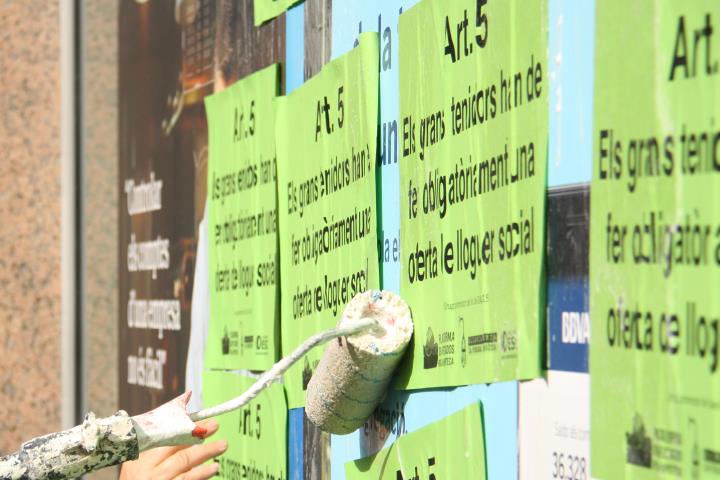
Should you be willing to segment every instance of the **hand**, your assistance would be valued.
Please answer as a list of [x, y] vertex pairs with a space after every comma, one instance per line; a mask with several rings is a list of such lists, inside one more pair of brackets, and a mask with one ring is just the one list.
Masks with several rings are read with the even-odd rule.
[[[219, 463], [203, 464], [208, 460], [224, 453], [227, 448], [227, 443], [224, 439], [213, 442], [190, 446], [161, 447], [142, 452], [137, 460], [125, 462], [122, 466], [119, 480], [133, 480], [137, 479], [148, 480], [206, 480], [218, 473]], [[196, 424], [207, 429], [206, 438], [215, 433], [219, 426], [215, 420], [206, 420]]]

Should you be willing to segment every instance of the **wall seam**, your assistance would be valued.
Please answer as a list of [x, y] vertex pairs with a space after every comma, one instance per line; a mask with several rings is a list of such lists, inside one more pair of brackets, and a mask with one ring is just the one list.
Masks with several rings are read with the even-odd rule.
[[76, 206], [75, 107], [75, 2], [68, 0], [61, 0], [59, 4], [60, 36], [60, 61], [61, 69], [60, 88], [61, 92], [60, 125], [60, 144], [61, 148], [60, 163], [61, 221], [60, 225], [61, 247], [61, 268], [60, 369], [61, 375], [60, 410], [61, 428], [66, 429], [76, 424], [76, 316]]

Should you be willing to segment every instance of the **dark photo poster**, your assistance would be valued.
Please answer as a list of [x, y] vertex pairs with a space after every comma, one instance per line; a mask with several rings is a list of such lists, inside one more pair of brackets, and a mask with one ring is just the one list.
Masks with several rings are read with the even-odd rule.
[[184, 392], [198, 226], [202, 218], [206, 191], [207, 151], [207, 130], [203, 98], [213, 91], [214, 51], [216, 4], [215, 0], [147, 1], [126, 1], [119, 2], [119, 306], [119, 405], [131, 414], [143, 412]]

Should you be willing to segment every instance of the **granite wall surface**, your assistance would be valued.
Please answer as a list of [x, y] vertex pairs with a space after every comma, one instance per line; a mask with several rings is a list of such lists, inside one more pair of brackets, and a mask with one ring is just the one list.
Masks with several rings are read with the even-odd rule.
[[[60, 428], [61, 383], [60, 360], [61, 275], [60, 94], [60, 3], [37, 0], [0, 2], [0, 79], [5, 90], [0, 96], [0, 237], [4, 252], [0, 257], [0, 402], [0, 454], [17, 449], [22, 441]], [[95, 0], [82, 3], [82, 127], [80, 139], [83, 156], [81, 222], [82, 285], [81, 306], [84, 334], [84, 369], [77, 372], [83, 383], [82, 408], [104, 416], [117, 410], [117, 46], [117, 0]], [[92, 478], [113, 478], [117, 473], [110, 471]]]
[[94, 0], [83, 4], [82, 21], [82, 58], [83, 62], [82, 83], [82, 140], [83, 198], [82, 202], [83, 220], [83, 276], [83, 320], [85, 331], [85, 407], [104, 417], [117, 411], [117, 332], [118, 298], [117, 287], [118, 249], [117, 220], [119, 199], [117, 185], [118, 166], [117, 115], [117, 0]]
[[16, 450], [22, 440], [60, 428], [60, 315], [61, 311], [60, 252], [60, 28], [58, 3], [40, 0], [0, 1], [0, 81], [3, 87], [0, 100], [0, 243], [2, 250], [0, 257], [0, 428], [0, 454]]
[[[118, 208], [119, 196], [117, 187], [118, 163], [117, 117], [118, 93], [117, 47], [118, 41], [118, 0], [94, 0], [82, 3], [81, 19], [82, 91], [82, 171], [83, 185], [82, 214], [82, 281], [83, 285], [82, 308], [84, 335], [84, 369], [83, 408], [102, 416], [110, 415], [118, 409], [118, 350], [117, 346], [118, 310]], [[89, 480], [101, 480], [117, 478], [117, 468], [111, 468], [85, 476]]]

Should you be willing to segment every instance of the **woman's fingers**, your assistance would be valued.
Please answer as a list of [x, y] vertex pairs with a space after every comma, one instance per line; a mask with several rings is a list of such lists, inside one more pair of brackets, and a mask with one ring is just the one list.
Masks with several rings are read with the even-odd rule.
[[166, 458], [174, 453], [177, 449], [177, 447], [158, 447], [140, 453], [139, 458], [134, 462], [138, 462], [148, 467], [153, 467], [159, 464]]
[[214, 462], [214, 463], [199, 466], [188, 472], [180, 476], [175, 480], [206, 480], [216, 475], [219, 469], [219, 464]]
[[[219, 465], [215, 463], [202, 465], [206, 461], [223, 453], [227, 450], [227, 443], [224, 439], [210, 443], [191, 446], [176, 446], [155, 448], [142, 453], [138, 460], [124, 463], [121, 472], [120, 479], [149, 478], [160, 478], [188, 480], [205, 480], [215, 475], [218, 471]], [[219, 427], [217, 421], [210, 419], [196, 423], [198, 437], [206, 438], [216, 433]]]
[[217, 432], [219, 425], [216, 420], [212, 419], [208, 419], [196, 422], [196, 427], [205, 430], [201, 438], [207, 438]]
[[173, 478], [197, 466], [212, 458], [220, 455], [226, 451], [227, 447], [227, 443], [224, 439], [209, 443], [188, 447], [179, 450], [160, 463], [157, 467], [158, 473], [164, 478]]
[[218, 422], [216, 420], [212, 419], [207, 419], [200, 421], [196, 422], [196, 425], [205, 427], [208, 431], [207, 436], [209, 436], [213, 434], [218, 430], [219, 426]]

